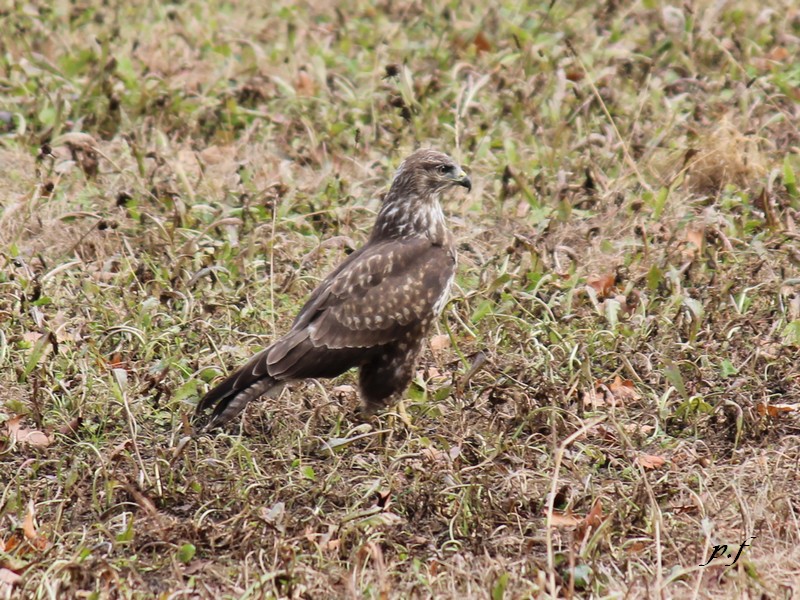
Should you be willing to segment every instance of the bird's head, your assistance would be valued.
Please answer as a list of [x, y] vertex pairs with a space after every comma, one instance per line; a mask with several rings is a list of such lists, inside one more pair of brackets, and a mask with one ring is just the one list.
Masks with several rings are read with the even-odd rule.
[[392, 190], [408, 190], [420, 197], [433, 197], [438, 198], [443, 191], [455, 186], [462, 186], [471, 191], [471, 180], [460, 166], [449, 156], [441, 152], [430, 149], [422, 149], [414, 152], [402, 162], [395, 175], [392, 186]]
[[397, 170], [390, 189], [385, 198], [377, 219], [373, 236], [378, 238], [387, 237], [426, 236], [433, 242], [439, 244], [448, 236], [439, 200], [443, 192], [455, 186], [462, 186], [471, 190], [471, 181], [462, 168], [449, 155], [430, 149], [422, 149], [413, 153], [403, 161]]

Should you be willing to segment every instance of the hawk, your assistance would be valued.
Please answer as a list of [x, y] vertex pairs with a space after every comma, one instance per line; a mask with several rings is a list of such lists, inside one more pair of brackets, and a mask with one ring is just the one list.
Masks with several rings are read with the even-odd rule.
[[226, 424], [239, 414], [249, 402], [265, 395], [275, 395], [286, 382], [308, 378], [332, 378], [352, 368], [359, 368], [359, 391], [366, 410], [374, 412], [400, 399], [412, 379], [415, 364], [425, 338], [444, 308], [454, 276], [456, 256], [452, 235], [447, 228], [440, 203], [442, 194], [457, 185], [471, 190], [471, 181], [459, 165], [447, 155], [429, 148], [413, 152], [402, 162], [382, 203], [372, 232], [366, 244], [354, 252], [326, 277], [313, 292], [285, 335], [257, 354], [206, 394], [197, 405], [196, 419], [202, 420], [209, 407], [214, 409], [204, 428], [209, 430]]

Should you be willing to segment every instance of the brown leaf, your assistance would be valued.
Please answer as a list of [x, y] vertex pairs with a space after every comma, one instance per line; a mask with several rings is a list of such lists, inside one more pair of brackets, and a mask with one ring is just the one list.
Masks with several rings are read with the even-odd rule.
[[48, 446], [52, 443], [52, 439], [48, 435], [41, 431], [23, 428], [19, 425], [23, 415], [17, 415], [6, 422], [6, 426], [9, 438], [14, 440], [21, 445], [29, 445], [35, 447], [43, 448]]
[[607, 273], [597, 277], [587, 280], [587, 284], [595, 290], [599, 298], [604, 298], [608, 296], [615, 284], [616, 278], [616, 274], [612, 272], [613, 273]]
[[[599, 385], [594, 388], [588, 390], [584, 390], [582, 397], [582, 399], [584, 406], [593, 409], [605, 406], [610, 403], [607, 400], [607, 395], [610, 395], [606, 393], [603, 385]], [[611, 397], [611, 402], [614, 403], [614, 399], [612, 395]]]
[[313, 544], [316, 544], [316, 541], [319, 536], [310, 525], [306, 525], [304, 532], [304, 536], [307, 541]]
[[767, 59], [772, 61], [781, 62], [785, 61], [786, 59], [790, 57], [790, 53], [785, 47], [779, 46], [775, 46], [766, 56]]
[[550, 522], [551, 526], [558, 528], [576, 527], [581, 523], [582, 519], [574, 515], [569, 511], [562, 513], [554, 511]]
[[6, 421], [6, 426], [8, 435], [16, 439], [16, 433], [20, 428], [20, 423], [24, 415], [18, 415]]
[[106, 362], [106, 364], [109, 369], [118, 368], [125, 368], [125, 365], [122, 356], [119, 352], [115, 352]]
[[427, 379], [433, 382], [442, 381], [447, 380], [447, 375], [441, 372], [438, 368], [434, 367], [429, 367], [426, 372], [427, 375]]
[[437, 463], [446, 463], [449, 455], [443, 451], [435, 448], [424, 448], [421, 452], [422, 456], [429, 461]]
[[697, 505], [692, 504], [690, 505], [680, 505], [671, 507], [672, 511], [676, 514], [692, 514], [696, 513], [700, 510]]
[[19, 429], [17, 438], [20, 443], [29, 445], [35, 447], [43, 448], [49, 446], [52, 442], [52, 440], [46, 433], [36, 430]]
[[701, 225], [691, 225], [685, 231], [685, 236], [686, 246], [683, 250], [683, 255], [686, 260], [691, 260], [697, 257], [702, 250], [705, 237], [705, 227]]
[[9, 569], [5, 568], [0, 568], [0, 591], [2, 591], [4, 585], [12, 587], [17, 584], [22, 580], [21, 576]]
[[46, 549], [48, 544], [46, 538], [36, 530], [35, 521], [35, 506], [31, 498], [28, 505], [28, 510], [23, 521], [22, 528], [25, 538], [31, 546], [40, 551]]
[[608, 384], [608, 389], [612, 392], [616, 399], [623, 401], [633, 400], [637, 400], [641, 399], [641, 395], [636, 391], [633, 382], [627, 379], [623, 380], [619, 375], [616, 375], [614, 381]]
[[492, 45], [486, 36], [481, 30], [475, 37], [473, 43], [477, 49], [479, 54], [480, 53], [491, 51]]
[[81, 425], [83, 420], [81, 416], [77, 416], [70, 420], [69, 422], [65, 423], [58, 428], [58, 432], [64, 435], [71, 435], [77, 433], [77, 432]]
[[626, 551], [631, 554], [637, 554], [645, 550], [648, 546], [648, 544], [642, 541], [635, 541], [626, 548]]
[[641, 454], [636, 458], [637, 463], [641, 465], [644, 469], [655, 469], [660, 467], [667, 461], [663, 457], [656, 455], [645, 454]]
[[771, 417], [776, 417], [783, 413], [797, 411], [800, 405], [794, 404], [786, 404], [782, 403], [776, 404], [768, 404], [766, 402], [757, 404], [757, 412], [763, 416], [767, 415]]
[[439, 352], [445, 349], [450, 347], [451, 340], [449, 336], [444, 334], [436, 335], [431, 337], [429, 342], [432, 352]]
[[296, 92], [299, 96], [313, 96], [315, 92], [315, 85], [313, 80], [305, 69], [300, 69], [297, 74], [294, 84]]
[[612, 444], [618, 443], [618, 439], [614, 432], [602, 425], [599, 425], [594, 428], [599, 436], [599, 438], [603, 440]]
[[584, 519], [585, 523], [589, 526], [595, 528], [599, 526], [603, 522], [602, 508], [602, 504], [599, 498], [595, 500], [595, 501], [590, 511]]
[[17, 548], [24, 539], [24, 536], [18, 531], [20, 530], [15, 530], [8, 539], [0, 544], [3, 552], [10, 553]]
[[142, 511], [152, 516], [158, 515], [158, 510], [152, 501], [134, 484], [129, 483], [124, 485], [124, 488], [133, 499]]
[[114, 447], [108, 457], [109, 462], [117, 459], [120, 454], [130, 448], [132, 444], [132, 440], [128, 439]]
[[622, 426], [627, 433], [636, 435], [645, 436], [649, 435], [654, 429], [654, 426], [650, 425], [642, 425], [635, 423], [629, 423]]
[[590, 511], [580, 522], [576, 530], [576, 536], [578, 539], [582, 539], [590, 528], [595, 531], [604, 520], [602, 513], [602, 504], [600, 499], [598, 497], [595, 501]]
[[577, 82], [583, 80], [585, 75], [583, 70], [574, 69], [566, 71], [566, 79], [570, 81]]
[[754, 205], [763, 211], [764, 213], [767, 226], [773, 229], [779, 227], [780, 222], [776, 214], [772, 200], [765, 187], [762, 187], [760, 194], [754, 199]]

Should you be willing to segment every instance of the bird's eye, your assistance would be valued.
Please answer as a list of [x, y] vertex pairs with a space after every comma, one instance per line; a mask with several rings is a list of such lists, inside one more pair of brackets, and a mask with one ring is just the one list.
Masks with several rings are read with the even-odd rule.
[[450, 169], [451, 168], [447, 165], [443, 164], [437, 167], [437, 171], [438, 173], [443, 175], [447, 173]]

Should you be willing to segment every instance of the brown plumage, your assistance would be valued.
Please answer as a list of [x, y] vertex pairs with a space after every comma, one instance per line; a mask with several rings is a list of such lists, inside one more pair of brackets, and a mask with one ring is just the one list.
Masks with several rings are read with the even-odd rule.
[[207, 409], [214, 407], [205, 430], [224, 425], [240, 413], [247, 403], [264, 395], [276, 393], [285, 381], [334, 377], [358, 366], [361, 397], [369, 411], [377, 410], [399, 399], [411, 381], [415, 363], [425, 337], [444, 307], [455, 270], [455, 253], [452, 237], [446, 226], [440, 203], [441, 193], [454, 186], [472, 187], [469, 178], [449, 156], [433, 150], [419, 150], [409, 156], [397, 170], [390, 189], [384, 199], [368, 242], [339, 265], [313, 292], [287, 334], [253, 357], [204, 396], [197, 407], [196, 416], [201, 419]]

